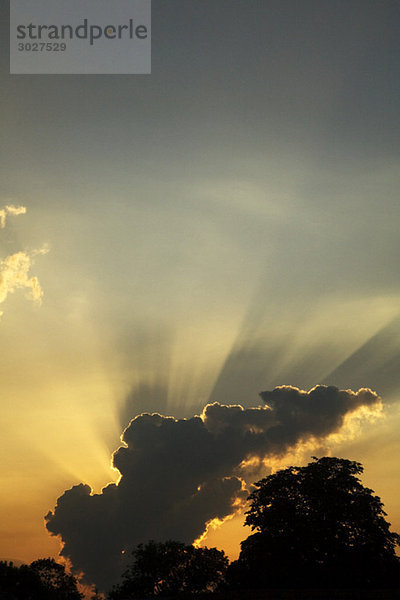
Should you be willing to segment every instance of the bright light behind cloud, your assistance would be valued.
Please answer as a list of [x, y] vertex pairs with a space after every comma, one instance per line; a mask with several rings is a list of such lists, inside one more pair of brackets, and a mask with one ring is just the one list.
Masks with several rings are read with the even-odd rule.
[[[240, 466], [239, 474], [249, 482], [257, 481], [269, 474], [292, 465], [306, 464], [312, 455], [322, 456], [343, 455], [344, 450], [346, 456], [353, 455], [351, 451], [346, 453], [345, 448], [351, 448], [352, 443], [359, 445], [362, 433], [368, 437], [368, 432], [384, 427], [386, 417], [381, 400], [372, 406], [362, 406], [345, 416], [343, 425], [340, 431], [330, 434], [323, 440], [311, 438], [302, 441], [283, 455], [279, 457], [270, 456], [262, 460], [256, 456], [243, 462]], [[240, 549], [240, 543], [251, 531], [244, 527], [246, 505], [241, 504], [237, 512], [222, 520], [214, 519], [209, 522], [204, 532], [195, 543], [197, 546], [224, 547], [231, 560], [237, 559]], [[353, 459], [357, 459], [356, 453]], [[358, 456], [360, 459], [360, 450]]]

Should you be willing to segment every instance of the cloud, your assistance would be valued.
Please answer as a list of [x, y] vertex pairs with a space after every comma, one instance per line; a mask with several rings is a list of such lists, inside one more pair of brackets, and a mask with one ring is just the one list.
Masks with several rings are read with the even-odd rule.
[[[34, 276], [30, 277], [29, 274], [30, 269], [34, 262], [34, 256], [41, 255], [48, 253], [48, 247], [44, 245], [41, 249], [33, 251], [29, 253], [21, 251], [8, 256], [4, 259], [0, 259], [0, 303], [4, 302], [9, 294], [14, 292], [18, 289], [24, 289], [28, 290], [30, 298], [36, 303], [40, 304], [43, 296], [43, 291], [40, 285], [38, 278]], [[7, 205], [0, 209], [0, 229], [5, 228], [8, 215], [17, 216], [26, 213], [27, 209], [23, 206]], [[3, 313], [0, 310], [0, 317]]]
[[0, 209], [0, 228], [4, 228], [6, 224], [7, 215], [17, 216], [26, 213], [26, 207], [22, 206], [6, 205], [6, 206]]
[[7, 257], [0, 261], [0, 303], [4, 302], [9, 294], [18, 289], [25, 289], [29, 291], [29, 295], [36, 303], [40, 304], [43, 296], [43, 291], [37, 277], [29, 277], [29, 272], [33, 262], [32, 256], [24, 252], [18, 252]]
[[243, 480], [247, 475], [242, 462], [256, 457], [266, 460], [284, 454], [297, 445], [313, 438], [319, 441], [340, 430], [347, 416], [362, 409], [365, 413], [381, 404], [380, 398], [371, 390], [361, 389], [356, 393], [349, 390], [341, 391], [333, 387], [318, 386], [307, 392], [287, 385], [260, 394], [266, 403], [263, 407], [245, 409], [239, 405], [229, 406], [216, 403], [205, 406], [202, 415], [186, 419], [177, 419], [156, 414], [142, 414], [132, 420], [122, 435], [124, 445], [113, 454], [113, 464], [121, 473], [120, 482], [106, 486], [100, 494], [92, 494], [89, 485], [80, 484], [66, 491], [58, 500], [55, 509], [46, 515], [47, 529], [53, 535], [60, 535], [63, 542], [62, 555], [70, 559], [77, 572], [83, 571], [88, 581], [93, 582], [102, 589], [107, 589], [117, 581], [124, 568], [124, 557], [128, 557], [133, 546], [141, 541], [175, 539], [190, 543], [199, 537], [212, 519], [224, 519], [239, 509], [247, 495]]

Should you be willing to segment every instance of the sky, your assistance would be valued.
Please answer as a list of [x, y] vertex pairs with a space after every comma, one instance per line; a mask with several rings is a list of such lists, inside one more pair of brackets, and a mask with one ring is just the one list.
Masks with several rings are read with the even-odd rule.
[[[245, 480], [296, 460], [307, 462], [314, 452], [334, 454], [364, 463], [364, 481], [381, 496], [394, 530], [400, 531], [398, 440], [400, 375], [399, 183], [400, 5], [394, 0], [158, 0], [152, 2], [152, 75], [9, 75], [8, 4], [1, 0], [0, 114], [1, 124], [0, 273], [1, 493], [0, 557], [26, 561], [59, 554], [61, 534], [78, 568], [83, 566], [63, 519], [82, 501], [92, 516], [117, 493], [130, 494], [138, 479], [158, 491], [157, 452], [143, 442], [140, 461], [134, 452], [142, 431], [184, 431], [179, 452], [165, 432], [161, 446], [172, 460], [165, 492], [176, 511], [170, 491], [189, 479], [201, 495], [191, 513], [196, 514], [210, 485], [222, 504], [201, 514], [192, 532], [180, 532], [189, 541], [199, 537], [206, 522], [238, 514], [214, 530], [211, 525], [202, 542], [223, 548], [233, 559], [248, 531], [242, 528], [243, 491], [238, 469], [253, 456]], [[191, 427], [220, 457], [204, 475], [183, 460], [184, 449], [191, 447]], [[278, 386], [291, 386], [289, 396], [305, 402], [305, 417], [295, 424], [289, 419], [285, 395], [270, 409], [264, 393]], [[237, 430], [225, 413], [228, 424], [216, 429], [206, 417], [206, 404], [243, 406]], [[239, 439], [247, 431], [263, 442], [237, 446], [228, 465], [218, 441], [226, 427]], [[348, 390], [369, 388], [381, 397], [327, 394], [317, 387], [317, 404], [307, 404], [308, 391], [322, 384]], [[271, 447], [269, 412], [275, 412], [287, 435]], [[164, 415], [159, 421], [138, 416], [145, 412]], [[254, 407], [264, 424], [254, 426]], [[124, 454], [120, 437], [126, 427]]]

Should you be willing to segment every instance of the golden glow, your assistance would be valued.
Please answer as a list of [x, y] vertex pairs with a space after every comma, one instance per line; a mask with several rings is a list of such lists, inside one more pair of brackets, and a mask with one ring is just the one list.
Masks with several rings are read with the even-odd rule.
[[[214, 518], [208, 521], [204, 531], [192, 544], [197, 548], [214, 545], [213, 539], [219, 539], [219, 531], [229, 531], [233, 528], [226, 528], [227, 523], [237, 519], [242, 520], [243, 516], [243, 512], [246, 505], [246, 500], [238, 496], [232, 505], [232, 513], [221, 519], [219, 518]], [[233, 547], [230, 538], [232, 536], [228, 536], [223, 543], [219, 543], [219, 547], [224, 549], [229, 553], [228, 547], [232, 546], [233, 553], [236, 552], [234, 540]], [[241, 488], [242, 492], [246, 492], [246, 485], [243, 479], [241, 481]], [[236, 526], [232, 529], [236, 531]]]
[[375, 424], [378, 420], [386, 418], [381, 400], [373, 406], [362, 406], [345, 416], [343, 424], [340, 431], [330, 434], [326, 439], [326, 444], [330, 447], [339, 445], [352, 440], [361, 435], [363, 427], [367, 424]]
[[[131, 388], [144, 382], [152, 386], [160, 385], [166, 389], [169, 414], [204, 406], [226, 362], [242, 335], [241, 325], [255, 287], [253, 273], [242, 287], [239, 299], [229, 305], [223, 290], [207, 298], [197, 295], [203, 284], [201, 280], [184, 285], [185, 273], [182, 278], [182, 295], [166, 319], [149, 317], [145, 335], [134, 321], [122, 342], [111, 318], [103, 318], [99, 287], [89, 281], [88, 273], [78, 273], [75, 264], [61, 269], [52, 251], [37, 267], [46, 293], [46, 301], [34, 315], [22, 296], [15, 294], [7, 307], [7, 317], [0, 322], [3, 350], [0, 372], [2, 383], [2, 490], [0, 509], [10, 519], [0, 539], [0, 556], [32, 560], [40, 556], [57, 555], [59, 542], [45, 533], [43, 517], [66, 489], [83, 481], [97, 494], [108, 482], [118, 482], [121, 474], [110, 466], [111, 453], [121, 444], [118, 408]], [[267, 341], [273, 346], [288, 337], [290, 351], [274, 355], [276, 374], [282, 373], [282, 383], [289, 383], [284, 372], [328, 338], [332, 343], [334, 357], [343, 359], [349, 351], [349, 338], [344, 335], [356, 314], [360, 317], [350, 333], [350, 347], [355, 346], [393, 315], [398, 305], [398, 298], [377, 297], [346, 302], [338, 298], [321, 299], [317, 309], [301, 321], [296, 310], [290, 315], [291, 307], [278, 308], [270, 322], [266, 318], [269, 307], [261, 309], [259, 325], [249, 332], [250, 340]], [[311, 454], [338, 451], [358, 435], [361, 425], [380, 416], [378, 408], [375, 415], [366, 410], [348, 416], [341, 431], [320, 442], [309, 438], [280, 459], [250, 457], [239, 466], [238, 473], [251, 482], [278, 468], [308, 460]], [[0, 271], [0, 301], [4, 301], [11, 292], [24, 288], [38, 304], [44, 294], [38, 278], [30, 275], [34, 257], [47, 251], [46, 247], [38, 251], [14, 253], [2, 260]], [[235, 505], [234, 513], [223, 519], [212, 519], [196, 542], [224, 548], [233, 557], [237, 554], [239, 541], [249, 534], [242, 526], [241, 506]], [[331, 354], [317, 366], [322, 373]], [[122, 313], [118, 306], [111, 306], [116, 315]], [[218, 399], [223, 403], [231, 404], [230, 397]], [[397, 502], [389, 504], [396, 515]], [[15, 213], [9, 210], [4, 215], [4, 220]], [[376, 468], [377, 486], [379, 490], [379, 473]], [[137, 311], [144, 308], [138, 300]]]
[[[381, 401], [371, 407], [361, 407], [346, 416], [340, 431], [330, 435], [322, 440], [312, 437], [302, 441], [280, 457], [269, 456], [262, 459], [256, 456], [250, 457], [242, 462], [239, 467], [240, 474], [250, 483], [262, 478], [269, 474], [292, 465], [300, 465], [309, 462], [312, 455], [330, 455], [333, 451], [342, 456], [341, 448], [345, 443], [349, 443], [358, 438], [361, 432], [361, 427], [371, 426], [385, 419]], [[208, 523], [204, 532], [195, 542], [196, 547], [213, 546], [223, 548], [232, 561], [238, 557], [240, 549], [240, 542], [250, 534], [249, 528], [243, 528], [245, 515], [244, 514], [246, 503], [239, 499], [238, 504], [238, 510], [223, 520], [213, 519]]]
[[229, 516], [220, 523], [218, 519], [207, 528], [203, 535], [196, 540], [196, 547], [216, 547], [225, 551], [230, 560], [235, 560], [238, 556], [240, 548], [240, 542], [250, 534], [248, 528], [244, 528], [244, 516], [243, 512], [238, 512]]
[[241, 462], [239, 466], [239, 469], [245, 471], [251, 469], [255, 469], [259, 468], [259, 467], [262, 462], [259, 456], [254, 456], [246, 459]]
[[206, 523], [206, 527], [203, 533], [193, 543], [193, 547], [199, 548], [205, 546], [206, 539], [211, 531], [214, 531], [222, 526], [226, 522], [232, 519], [235, 513], [234, 513], [222, 519], [216, 518], [210, 520]]

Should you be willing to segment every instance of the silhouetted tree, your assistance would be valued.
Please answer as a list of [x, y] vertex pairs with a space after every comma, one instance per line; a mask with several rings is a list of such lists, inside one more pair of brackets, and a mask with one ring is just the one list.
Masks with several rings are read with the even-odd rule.
[[44, 597], [45, 589], [36, 573], [26, 565], [18, 566], [14, 566], [12, 562], [1, 561], [0, 564], [0, 600], [38, 600]]
[[133, 563], [123, 576], [123, 583], [112, 590], [108, 596], [110, 600], [122, 600], [140, 598], [149, 598], [160, 595], [165, 597], [209, 591], [213, 591], [223, 582], [228, 560], [224, 553], [214, 548], [198, 548], [175, 541], [168, 541], [164, 543], [158, 543], [151, 541], [146, 544], [140, 544], [133, 551]]
[[84, 597], [78, 592], [76, 581], [74, 577], [65, 573], [64, 567], [55, 562], [54, 559], [41, 559], [33, 562], [30, 566], [24, 565], [17, 567], [10, 563], [4, 562], [0, 562], [0, 600], [80, 600]]
[[356, 462], [337, 458], [323, 457], [303, 467], [289, 467], [265, 478], [255, 484], [256, 489], [249, 497], [250, 505], [245, 522], [256, 532], [242, 542], [239, 559], [230, 566], [228, 576], [231, 586], [248, 588], [297, 587], [391, 587], [399, 583], [399, 561], [394, 551], [400, 540], [400, 536], [390, 531], [381, 500], [369, 489], [363, 486], [357, 476], [363, 471], [362, 465]]
[[81, 600], [84, 596], [78, 591], [77, 584], [77, 580], [73, 575], [66, 573], [64, 566], [58, 563], [52, 558], [48, 558], [46, 559], [39, 559], [31, 563], [30, 567], [39, 577], [43, 585], [51, 593], [50, 597], [59, 600]]

